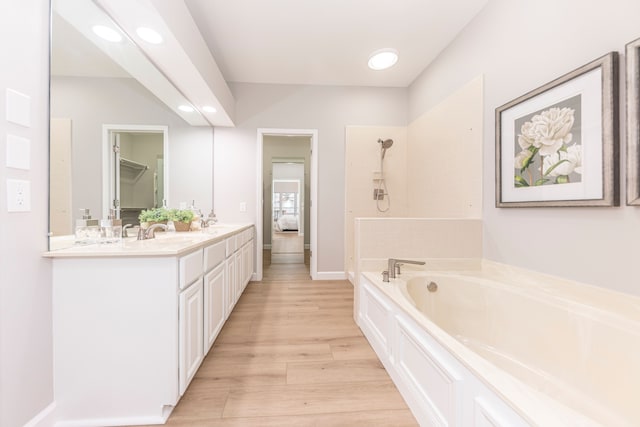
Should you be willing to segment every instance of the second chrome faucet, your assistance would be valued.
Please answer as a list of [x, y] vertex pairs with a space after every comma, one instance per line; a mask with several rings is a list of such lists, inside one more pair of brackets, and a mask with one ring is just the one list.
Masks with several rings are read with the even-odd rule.
[[155, 230], [159, 228], [166, 231], [168, 227], [164, 224], [157, 223], [152, 225], [148, 228], [146, 230], [141, 227], [140, 228], [138, 232], [137, 240], [144, 240], [151, 239], [155, 238]]

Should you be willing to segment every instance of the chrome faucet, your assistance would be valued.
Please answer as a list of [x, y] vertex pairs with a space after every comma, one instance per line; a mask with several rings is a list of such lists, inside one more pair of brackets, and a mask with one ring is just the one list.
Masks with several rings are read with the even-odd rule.
[[132, 227], [133, 227], [133, 224], [129, 223], [125, 225], [124, 225], [122, 229], [122, 237], [130, 237], [128, 236], [128, 232], [127, 230]]
[[138, 232], [137, 240], [144, 240], [151, 239], [155, 238], [155, 230], [159, 228], [166, 231], [167, 229], [167, 225], [158, 223], [152, 225], [148, 228], [146, 230], [141, 227]]
[[404, 264], [426, 265], [424, 261], [405, 260], [389, 258], [388, 263], [388, 272], [389, 278], [396, 278], [396, 274], [400, 274], [400, 266]]

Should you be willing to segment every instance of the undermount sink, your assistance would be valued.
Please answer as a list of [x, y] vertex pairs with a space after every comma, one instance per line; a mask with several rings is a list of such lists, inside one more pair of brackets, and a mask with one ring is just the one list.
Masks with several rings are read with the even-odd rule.
[[207, 237], [201, 233], [195, 232], [156, 232], [154, 239], [146, 239], [149, 240], [155, 240], [165, 242], [192, 241], [202, 240]]

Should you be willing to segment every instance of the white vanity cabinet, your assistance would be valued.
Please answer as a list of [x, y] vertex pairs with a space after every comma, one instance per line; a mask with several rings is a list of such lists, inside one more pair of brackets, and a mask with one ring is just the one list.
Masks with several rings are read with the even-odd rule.
[[[57, 408], [57, 426], [107, 426], [164, 423], [186, 389], [214, 342], [250, 277], [245, 271], [254, 267], [242, 262], [246, 246], [253, 253], [253, 226], [240, 226], [234, 230], [218, 235], [201, 234], [189, 244], [153, 242], [128, 241], [119, 247], [76, 248], [47, 253], [53, 260], [53, 303], [54, 391]], [[236, 271], [236, 261], [242, 265], [242, 275]]]

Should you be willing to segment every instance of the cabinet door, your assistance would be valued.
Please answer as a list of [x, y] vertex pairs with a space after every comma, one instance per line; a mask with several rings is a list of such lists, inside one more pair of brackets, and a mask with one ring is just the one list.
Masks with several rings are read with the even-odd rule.
[[242, 293], [243, 289], [243, 279], [242, 252], [241, 248], [235, 253], [236, 275], [235, 281], [235, 285], [234, 306], [239, 299]]
[[242, 288], [244, 289], [251, 278], [253, 272], [252, 245], [250, 240], [242, 249], [243, 265], [243, 284]]
[[200, 279], [180, 293], [179, 320], [179, 371], [180, 395], [183, 394], [199, 367], [203, 358], [203, 281]]
[[226, 304], [225, 285], [225, 264], [221, 263], [209, 273], [205, 276], [204, 283], [204, 336], [205, 354], [209, 351], [221, 329], [224, 324], [226, 318], [225, 313]]
[[236, 272], [236, 267], [235, 256], [232, 254], [226, 261], [227, 270], [226, 279], [226, 283], [225, 287], [227, 292], [226, 293], [226, 317], [228, 318], [233, 308], [235, 303], [236, 281], [237, 277]]

